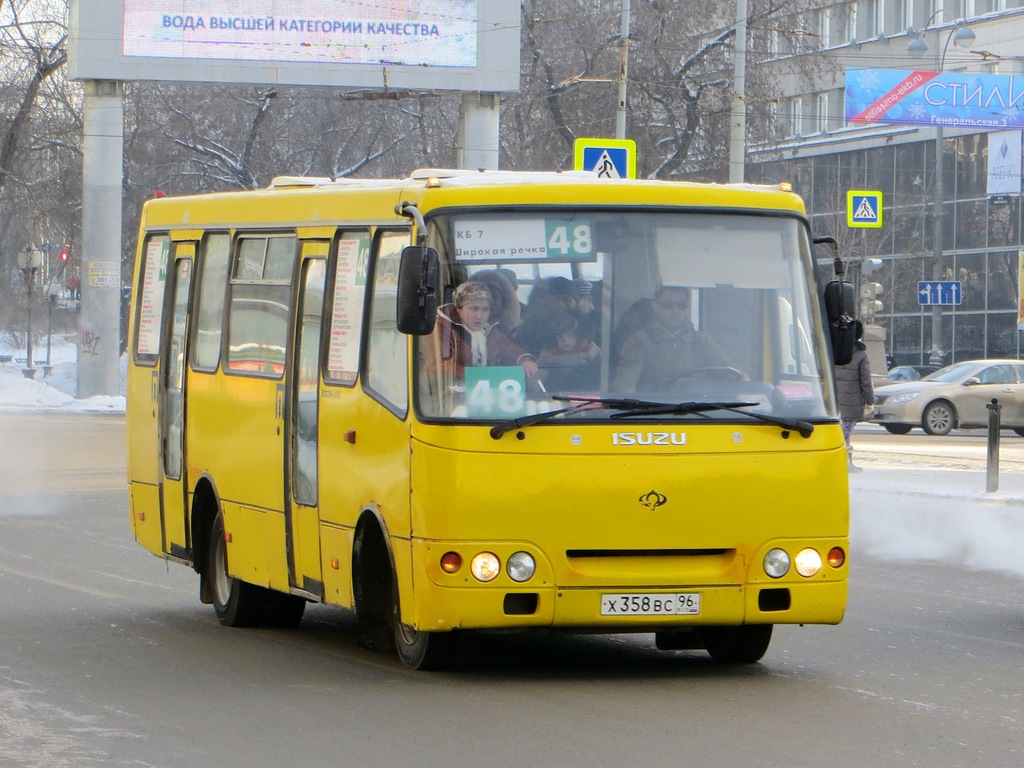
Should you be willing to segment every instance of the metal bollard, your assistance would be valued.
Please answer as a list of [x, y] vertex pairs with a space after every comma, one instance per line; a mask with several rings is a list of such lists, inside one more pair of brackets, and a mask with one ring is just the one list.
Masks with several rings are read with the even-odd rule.
[[998, 491], [999, 481], [999, 448], [1001, 413], [1001, 405], [995, 397], [986, 406], [989, 412], [987, 452], [986, 492], [990, 493]]

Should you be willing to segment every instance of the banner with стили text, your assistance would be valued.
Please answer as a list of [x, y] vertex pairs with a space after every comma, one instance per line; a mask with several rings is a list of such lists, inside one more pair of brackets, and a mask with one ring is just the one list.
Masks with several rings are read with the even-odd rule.
[[1009, 75], [988, 75], [912, 70], [846, 69], [845, 119], [850, 123], [876, 123], [938, 127], [998, 129], [1024, 128], [1024, 77]]

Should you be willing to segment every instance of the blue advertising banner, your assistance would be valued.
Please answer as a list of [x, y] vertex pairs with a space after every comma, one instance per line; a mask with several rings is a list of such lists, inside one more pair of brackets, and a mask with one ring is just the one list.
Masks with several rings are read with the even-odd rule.
[[1024, 77], [1004, 75], [875, 69], [847, 69], [845, 112], [847, 122], [999, 129], [1024, 128]]

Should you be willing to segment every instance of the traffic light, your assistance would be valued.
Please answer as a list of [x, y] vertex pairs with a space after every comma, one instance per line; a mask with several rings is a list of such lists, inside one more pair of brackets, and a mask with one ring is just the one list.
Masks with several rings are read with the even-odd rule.
[[864, 323], [874, 323], [877, 313], [881, 312], [883, 308], [883, 304], [878, 298], [883, 294], [884, 288], [880, 283], [866, 282], [861, 284], [860, 293], [860, 317]]
[[883, 267], [883, 260], [876, 258], [864, 258], [861, 263], [861, 273], [863, 277], [868, 277]]
[[70, 246], [67, 244], [63, 244], [59, 253], [59, 260], [61, 263], [65, 263], [69, 260], [70, 256]]

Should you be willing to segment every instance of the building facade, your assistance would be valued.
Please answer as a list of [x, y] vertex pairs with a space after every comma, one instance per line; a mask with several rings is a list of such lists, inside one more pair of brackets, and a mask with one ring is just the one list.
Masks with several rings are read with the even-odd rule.
[[[795, 29], [813, 31], [796, 37], [822, 41], [820, 47], [802, 43], [803, 50], [780, 51], [771, 62], [784, 95], [771, 109], [776, 130], [771, 142], [748, 147], [746, 179], [753, 182], [790, 181], [807, 202], [815, 234], [836, 236], [850, 267], [849, 276], [866, 299], [862, 313], [885, 331], [887, 353], [895, 364], [944, 363], [982, 357], [1021, 357], [1022, 343], [1018, 327], [1018, 253], [1024, 246], [1020, 195], [989, 196], [987, 182], [991, 132], [974, 129], [936, 129], [916, 126], [846, 124], [843, 113], [844, 75], [847, 68], [920, 70], [1024, 76], [1024, 0], [863, 0], [809, 11], [792, 20]], [[847, 194], [851, 190], [879, 190], [883, 196], [883, 227], [876, 229], [850, 229], [847, 224]], [[919, 303], [919, 281], [960, 281], [962, 288], [961, 304], [937, 308]], [[813, 59], [819, 66], [796, 66], [800, 61]], [[770, 34], [762, 44], [770, 51], [773, 45]]]

